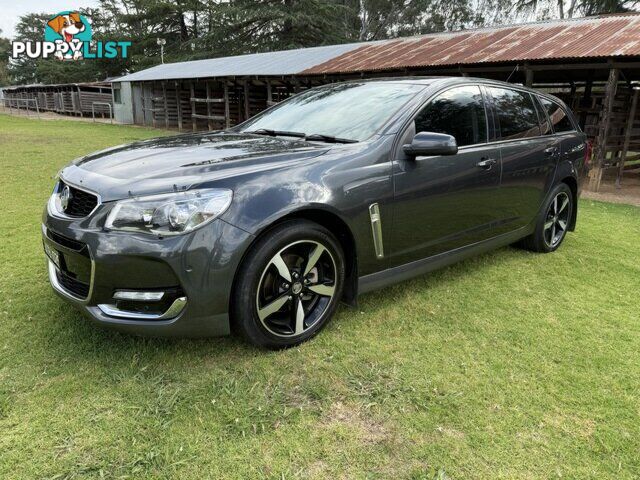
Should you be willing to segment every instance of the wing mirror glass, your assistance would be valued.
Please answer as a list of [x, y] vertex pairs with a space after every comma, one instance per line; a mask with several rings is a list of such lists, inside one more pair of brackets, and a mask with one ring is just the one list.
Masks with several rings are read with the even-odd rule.
[[452, 155], [457, 153], [458, 149], [456, 139], [452, 135], [430, 132], [419, 132], [414, 137], [411, 143], [403, 145], [403, 150], [407, 156], [414, 158], [420, 156]]

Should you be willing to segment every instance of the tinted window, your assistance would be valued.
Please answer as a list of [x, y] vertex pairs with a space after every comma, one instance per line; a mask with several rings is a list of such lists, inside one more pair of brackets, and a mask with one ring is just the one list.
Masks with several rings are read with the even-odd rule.
[[426, 106], [415, 118], [416, 133], [421, 132], [432, 132], [449, 134], [455, 137], [459, 146], [483, 143], [487, 141], [487, 130], [484, 106], [481, 92], [478, 86], [463, 86], [450, 89], [439, 95]]
[[553, 134], [553, 130], [545, 112], [545, 107], [541, 103], [541, 98], [536, 95], [533, 96], [536, 106], [536, 107], [540, 121], [541, 135], [548, 135]]
[[554, 132], [556, 133], [572, 131], [575, 129], [568, 116], [565, 110], [557, 104], [545, 98], [539, 97], [539, 99], [551, 122]]
[[501, 140], [508, 140], [534, 137], [540, 135], [540, 129], [537, 115], [531, 95], [529, 93], [500, 88], [490, 87], [489, 89], [493, 98], [499, 121], [501, 136]]
[[370, 82], [372, 83], [345, 83], [310, 89], [283, 102], [274, 108], [251, 119], [241, 126], [239, 131], [250, 131], [262, 129], [293, 131], [309, 134], [321, 134], [357, 140], [367, 139], [377, 131], [404, 105], [424, 89], [425, 85], [397, 83]]

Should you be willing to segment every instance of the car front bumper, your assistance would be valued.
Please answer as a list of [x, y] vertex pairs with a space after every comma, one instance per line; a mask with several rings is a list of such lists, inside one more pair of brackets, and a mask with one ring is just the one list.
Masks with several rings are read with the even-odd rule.
[[[246, 249], [253, 239], [252, 235], [219, 219], [188, 234], [163, 238], [142, 234], [106, 231], [101, 227], [107, 212], [102, 205], [92, 216], [81, 219], [58, 218], [45, 209], [43, 217], [42, 234], [50, 283], [57, 294], [80, 310], [96, 323], [130, 333], [154, 336], [172, 336], [193, 337], [226, 335], [230, 332], [229, 305], [234, 276]], [[161, 303], [124, 302], [114, 299], [115, 291], [142, 292], [163, 292], [165, 298]]]

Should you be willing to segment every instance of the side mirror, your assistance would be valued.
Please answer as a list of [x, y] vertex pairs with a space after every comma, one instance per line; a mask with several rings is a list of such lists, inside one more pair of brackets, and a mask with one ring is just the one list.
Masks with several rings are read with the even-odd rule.
[[456, 140], [452, 135], [430, 132], [419, 132], [414, 137], [411, 143], [403, 145], [403, 150], [407, 156], [414, 158], [420, 156], [452, 155], [458, 153], [458, 148]]

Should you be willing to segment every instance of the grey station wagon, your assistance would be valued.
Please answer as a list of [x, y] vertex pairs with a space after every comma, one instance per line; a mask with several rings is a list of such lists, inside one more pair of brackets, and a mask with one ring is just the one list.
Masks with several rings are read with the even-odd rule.
[[136, 334], [198, 336], [237, 333], [252, 343], [273, 349], [298, 344], [316, 334], [332, 317], [340, 300], [353, 305], [358, 295], [492, 249], [514, 243], [537, 252], [553, 252], [576, 225], [577, 200], [586, 171], [589, 147], [572, 114], [558, 98], [510, 84], [471, 78], [413, 78], [338, 83], [307, 90], [226, 131], [180, 135], [115, 147], [77, 159], [61, 170], [43, 217], [42, 230], [50, 280], [55, 291], [98, 323]]

